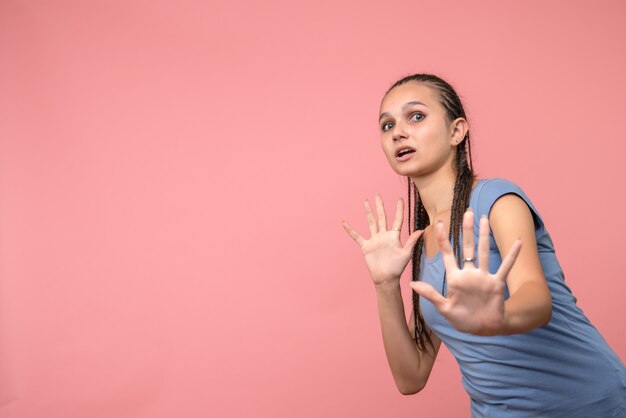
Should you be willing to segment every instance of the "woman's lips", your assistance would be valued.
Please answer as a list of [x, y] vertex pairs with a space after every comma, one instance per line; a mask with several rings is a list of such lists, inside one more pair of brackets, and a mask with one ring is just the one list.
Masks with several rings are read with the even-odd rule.
[[413, 151], [406, 153], [401, 156], [397, 156], [396, 159], [397, 161], [401, 161], [401, 162], [409, 160], [413, 155], [415, 152], [416, 151]]

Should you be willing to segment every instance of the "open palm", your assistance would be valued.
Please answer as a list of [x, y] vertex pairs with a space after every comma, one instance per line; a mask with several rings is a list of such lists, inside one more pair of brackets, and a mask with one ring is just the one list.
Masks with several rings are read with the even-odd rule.
[[398, 199], [392, 230], [387, 230], [387, 221], [382, 199], [377, 194], [376, 199], [378, 218], [378, 226], [368, 200], [364, 202], [371, 235], [370, 239], [364, 239], [344, 220], [342, 224], [347, 233], [358, 243], [362, 251], [368, 269], [373, 280], [376, 285], [395, 280], [399, 280], [411, 257], [413, 247], [424, 230], [413, 231], [403, 246], [400, 241], [400, 234], [403, 218], [403, 204], [402, 199]]
[[481, 217], [479, 229], [478, 256], [478, 268], [474, 260], [474, 239], [473, 228], [474, 218], [472, 210], [467, 210], [463, 219], [463, 250], [464, 260], [463, 267], [459, 268], [449, 241], [446, 237], [442, 223], [435, 224], [435, 232], [439, 245], [445, 267], [447, 280], [447, 297], [442, 296], [429, 284], [419, 281], [410, 283], [411, 287], [418, 293], [430, 301], [438, 310], [457, 330], [478, 335], [495, 335], [504, 327], [504, 290], [507, 276], [513, 265], [521, 248], [521, 240], [516, 240], [506, 257], [502, 261], [498, 271], [494, 274], [489, 273], [489, 223], [486, 216]]

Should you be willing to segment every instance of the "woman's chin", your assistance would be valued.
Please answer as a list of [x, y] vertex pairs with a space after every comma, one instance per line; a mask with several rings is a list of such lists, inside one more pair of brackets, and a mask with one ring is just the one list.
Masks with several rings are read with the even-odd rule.
[[396, 174], [403, 176], [407, 176], [412, 177], [418, 175], [420, 170], [417, 167], [402, 163], [394, 162], [391, 166], [391, 167]]

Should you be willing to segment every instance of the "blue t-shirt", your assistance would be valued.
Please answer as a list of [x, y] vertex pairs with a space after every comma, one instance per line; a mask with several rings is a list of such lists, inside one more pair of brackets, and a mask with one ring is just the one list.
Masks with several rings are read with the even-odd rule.
[[[478, 242], [479, 219], [484, 213], [488, 216], [494, 202], [505, 194], [514, 193], [526, 202], [534, 217], [539, 257], [552, 299], [552, 316], [548, 324], [523, 334], [488, 336], [479, 336], [457, 331], [427, 299], [421, 297], [420, 306], [425, 322], [439, 337], [456, 359], [460, 367], [464, 387], [471, 399], [472, 417], [494, 417], [498, 418], [517, 417], [613, 417], [626, 413], [626, 370], [623, 363], [576, 304], [576, 299], [565, 282], [562, 269], [557, 260], [552, 241], [538, 212], [523, 191], [511, 181], [496, 178], [480, 180], [470, 194], [470, 206], [475, 214], [474, 235], [476, 249]], [[444, 279], [445, 269], [440, 251], [429, 259], [422, 250], [420, 279], [447, 295]], [[489, 271], [494, 274], [498, 269], [502, 260], [492, 232], [490, 234]], [[505, 298], [509, 297], [508, 289], [505, 289]]]

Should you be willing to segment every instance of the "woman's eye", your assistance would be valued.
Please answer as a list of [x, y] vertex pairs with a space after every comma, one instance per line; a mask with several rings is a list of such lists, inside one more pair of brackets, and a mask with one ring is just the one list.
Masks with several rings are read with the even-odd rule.
[[[410, 120], [415, 120], [419, 121], [423, 119], [424, 117], [425, 116], [421, 113], [417, 112], [410, 115]], [[416, 116], [420, 116], [422, 118], [415, 118]]]
[[383, 132], [384, 131], [388, 131], [392, 127], [392, 123], [387, 122], [389, 123], [384, 123], [381, 128]]

